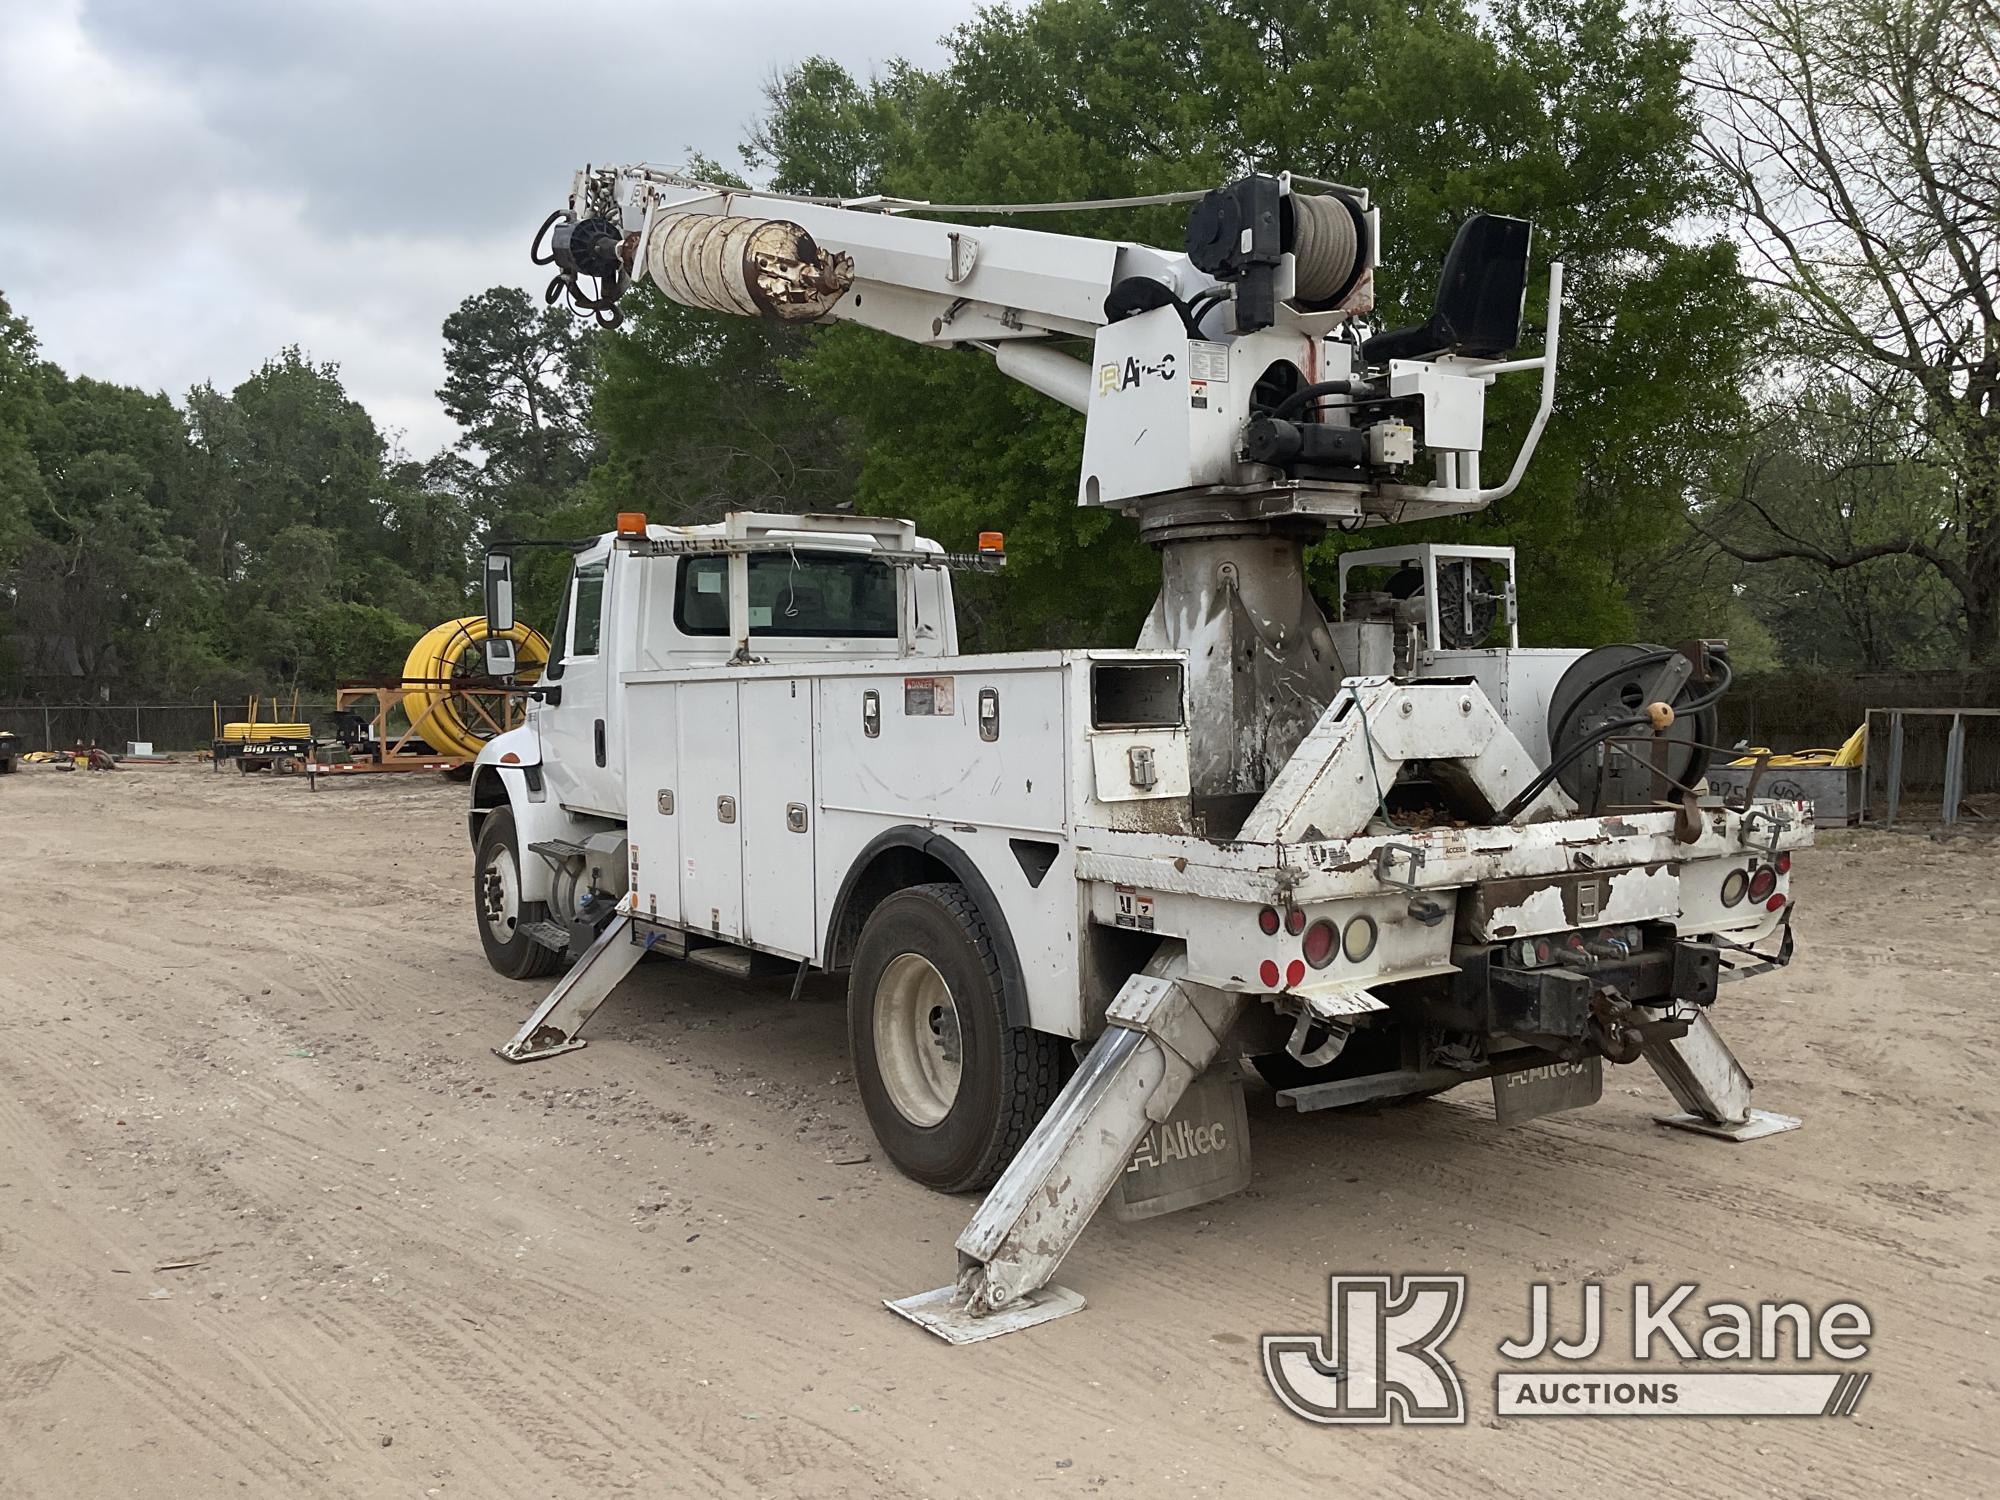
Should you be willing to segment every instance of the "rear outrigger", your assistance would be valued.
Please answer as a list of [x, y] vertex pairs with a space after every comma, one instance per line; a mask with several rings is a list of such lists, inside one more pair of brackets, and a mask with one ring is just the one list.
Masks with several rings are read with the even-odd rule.
[[[474, 771], [471, 819], [481, 937], [495, 968], [520, 978], [570, 969], [500, 1054], [517, 1062], [571, 1050], [594, 1008], [649, 950], [740, 973], [846, 971], [856, 1082], [883, 1151], [909, 1177], [944, 1191], [991, 1190], [963, 1235], [953, 1284], [891, 1306], [954, 1342], [1023, 1327], [1082, 1305], [1050, 1277], [1100, 1205], [1134, 1218], [1204, 1202], [1249, 1180], [1241, 1062], [1253, 1063], [1292, 1108], [1315, 1110], [1490, 1081], [1502, 1125], [1595, 1100], [1603, 1062], [1649, 1061], [1680, 1108], [1667, 1121], [1741, 1140], [1798, 1123], [1750, 1108], [1750, 1082], [1707, 1018], [1720, 984], [1789, 959], [1791, 851], [1812, 841], [1809, 806], [1703, 796], [1701, 773], [1729, 670], [1721, 643], [1521, 651], [1508, 549], [1414, 545], [1347, 554], [1331, 621], [1306, 586], [1302, 548], [1327, 530], [1476, 511], [1517, 484], [1553, 404], [1561, 267], [1552, 268], [1545, 352], [1515, 359], [1529, 261], [1526, 223], [1475, 217], [1447, 256], [1436, 313], [1419, 327], [1368, 334], [1378, 223], [1365, 192], [1291, 177], [1254, 177], [1198, 197], [1182, 257], [1134, 244], [898, 218], [899, 204], [837, 205], [748, 194], [639, 167], [585, 171], [549, 226], [558, 285], [606, 319], [637, 274], [689, 305], [756, 315], [858, 321], [919, 342], [987, 349], [1007, 372], [1088, 415], [1078, 502], [1126, 510], [1162, 555], [1163, 591], [1136, 649], [959, 654], [952, 574], [1004, 565], [1002, 538], [953, 555], [897, 519], [740, 513], [712, 526], [665, 527], [622, 516], [616, 532], [581, 542], [527, 724], [488, 743]], [[1479, 480], [1485, 385], [1515, 371], [1541, 374], [1542, 404], [1502, 484]], [[504, 550], [488, 559], [489, 636], [513, 628], [511, 564]], [[1089, 364], [1051, 345], [1091, 339]]]

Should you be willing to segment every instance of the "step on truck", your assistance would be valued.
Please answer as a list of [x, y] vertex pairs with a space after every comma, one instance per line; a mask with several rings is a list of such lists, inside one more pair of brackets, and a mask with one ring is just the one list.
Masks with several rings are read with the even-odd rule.
[[[1479, 214], [1458, 232], [1424, 324], [1379, 330], [1371, 317], [1380, 218], [1366, 191], [1292, 176], [1253, 176], [1190, 199], [1186, 251], [936, 219], [937, 205], [783, 199], [639, 166], [584, 170], [536, 243], [561, 296], [609, 323], [633, 281], [716, 314], [858, 323], [926, 345], [972, 348], [1086, 419], [1077, 502], [1130, 514], [1161, 558], [1162, 590], [1135, 648], [961, 654], [953, 578], [1006, 564], [1001, 535], [955, 554], [895, 518], [746, 512], [691, 527], [620, 515], [615, 532], [579, 541], [527, 722], [489, 742], [474, 768], [469, 819], [480, 939], [495, 969], [522, 980], [565, 973], [499, 1054], [519, 1062], [573, 1050], [592, 1012], [647, 952], [739, 974], [846, 974], [854, 1078], [884, 1155], [911, 1179], [944, 1192], [983, 1192], [948, 1285], [888, 1305], [955, 1343], [1031, 1325], [1083, 1305], [1050, 1278], [1099, 1208], [1136, 1219], [1210, 1200], [1249, 1181], [1246, 1067], [1302, 1112], [1487, 1085], [1500, 1127], [1596, 1100], [1604, 1066], [1648, 1062], [1677, 1106], [1663, 1121], [1740, 1142], [1799, 1123], [1751, 1106], [1751, 1082], [1709, 1019], [1727, 982], [1779, 968], [1792, 954], [1790, 863], [1813, 833], [1807, 804], [1708, 794], [1702, 774], [1730, 669], [1723, 642], [1523, 650], [1510, 549], [1422, 542], [1345, 552], [1330, 601], [1309, 588], [1303, 549], [1329, 532], [1477, 512], [1518, 485], [1555, 402], [1562, 267], [1550, 266], [1542, 352], [1519, 357], [1532, 236], [1526, 222]], [[1480, 478], [1486, 387], [1514, 373], [1539, 376], [1540, 402], [1501, 481]], [[514, 556], [488, 554], [489, 670], [507, 675]]]

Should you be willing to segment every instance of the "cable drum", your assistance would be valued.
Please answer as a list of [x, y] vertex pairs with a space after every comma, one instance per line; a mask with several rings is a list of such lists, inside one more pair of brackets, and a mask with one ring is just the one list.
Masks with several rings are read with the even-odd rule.
[[653, 281], [673, 301], [705, 310], [748, 317], [765, 316], [788, 322], [813, 321], [828, 312], [853, 284], [852, 259], [844, 253], [823, 251], [803, 228], [787, 221], [706, 214], [677, 214], [655, 220], [647, 239], [646, 268]]
[[[1704, 694], [1690, 684], [1662, 674], [1677, 654], [1669, 648], [1648, 644], [1617, 644], [1591, 649], [1570, 665], [1551, 692], [1547, 720], [1553, 760], [1603, 735], [1622, 742], [1610, 750], [1587, 750], [1562, 764], [1556, 779], [1566, 793], [1587, 813], [1609, 806], [1643, 806], [1674, 799], [1679, 788], [1695, 784], [1705, 771], [1716, 722], [1713, 698], [1720, 689]], [[1656, 733], [1632, 723], [1662, 689], [1663, 682], [1677, 712], [1670, 727]]]
[[1354, 213], [1345, 201], [1333, 195], [1311, 196], [1294, 193], [1290, 195], [1293, 228], [1292, 249], [1296, 264], [1296, 299], [1312, 303], [1331, 302], [1345, 292], [1353, 279], [1360, 252], [1360, 233]]
[[[490, 632], [482, 614], [446, 621], [426, 633], [411, 650], [403, 668], [403, 713], [424, 741], [437, 753], [467, 759], [475, 758], [486, 741], [511, 726], [509, 695], [493, 690], [484, 664], [484, 644]], [[502, 637], [514, 642], [517, 666], [514, 681], [517, 686], [537, 681], [548, 660], [548, 642], [539, 632], [519, 621]]]

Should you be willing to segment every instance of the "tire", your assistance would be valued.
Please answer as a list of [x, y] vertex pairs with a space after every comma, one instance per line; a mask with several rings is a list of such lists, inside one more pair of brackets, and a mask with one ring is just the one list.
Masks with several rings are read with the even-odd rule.
[[473, 890], [475, 916], [484, 953], [492, 968], [506, 977], [523, 980], [546, 977], [560, 967], [562, 955], [538, 943], [521, 928], [533, 915], [536, 904], [522, 902], [519, 845], [511, 809], [502, 805], [486, 815], [476, 845]]
[[866, 1114], [885, 1153], [902, 1173], [927, 1187], [953, 1193], [983, 1189], [994, 1183], [1062, 1087], [1066, 1049], [1059, 1038], [1008, 1024], [995, 948], [985, 922], [962, 885], [938, 883], [906, 888], [881, 901], [864, 924], [850, 972], [848, 1013], [851, 1055]]

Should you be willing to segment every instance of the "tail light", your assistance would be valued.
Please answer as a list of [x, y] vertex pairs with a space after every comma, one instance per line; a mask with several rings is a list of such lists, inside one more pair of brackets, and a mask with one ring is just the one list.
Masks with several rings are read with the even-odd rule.
[[1726, 907], [1732, 907], [1740, 903], [1744, 898], [1749, 879], [1747, 873], [1740, 868], [1731, 870], [1726, 876], [1721, 886], [1720, 897], [1722, 904]]
[[1534, 938], [1522, 938], [1509, 945], [1509, 957], [1516, 966], [1530, 968], [1545, 966], [1552, 960], [1554, 952], [1553, 945], [1547, 937]]
[[1330, 921], [1323, 919], [1312, 924], [1305, 932], [1301, 946], [1305, 961], [1316, 969], [1322, 969], [1332, 962], [1339, 948], [1338, 928]]
[[1267, 959], [1262, 962], [1259, 972], [1260, 981], [1270, 990], [1276, 990], [1280, 981], [1281, 976], [1277, 965], [1273, 960]]
[[1792, 857], [1789, 852], [1784, 852], [1777, 855], [1775, 861], [1775, 869], [1780, 876], [1788, 874], [1792, 866]]
[[1303, 931], [1306, 925], [1306, 918], [1304, 913], [1300, 908], [1289, 908], [1285, 915], [1285, 928], [1290, 935], [1297, 936]]
[[1378, 928], [1372, 917], [1361, 915], [1350, 920], [1346, 928], [1342, 944], [1343, 951], [1349, 961], [1358, 963], [1369, 957], [1375, 948], [1378, 936]]
[[1268, 936], [1276, 936], [1280, 930], [1282, 920], [1275, 908], [1268, 906], [1260, 910], [1257, 920], [1261, 931]]
[[1760, 866], [1748, 877], [1748, 895], [1752, 901], [1763, 902], [1773, 893], [1776, 885], [1778, 872], [1771, 866]]

